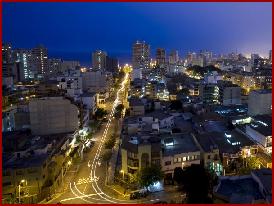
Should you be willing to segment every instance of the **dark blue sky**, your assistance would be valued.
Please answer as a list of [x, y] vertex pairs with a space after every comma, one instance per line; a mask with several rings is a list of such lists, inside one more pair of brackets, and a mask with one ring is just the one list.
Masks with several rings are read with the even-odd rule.
[[202, 49], [207, 49], [217, 53], [227, 53], [236, 50], [245, 54], [253, 52], [257, 52], [266, 55], [272, 46], [272, 3], [266, 3], [3, 3], [3, 41], [12, 43], [13, 47], [31, 48], [41, 43], [48, 48], [50, 56], [79, 60], [86, 65], [90, 64], [92, 51], [98, 49], [106, 50], [110, 55], [118, 57], [121, 62], [130, 61], [132, 43], [137, 40], [144, 40], [151, 45], [153, 57], [157, 47], [162, 47], [168, 50], [177, 49], [182, 57], [188, 51], [196, 51]]

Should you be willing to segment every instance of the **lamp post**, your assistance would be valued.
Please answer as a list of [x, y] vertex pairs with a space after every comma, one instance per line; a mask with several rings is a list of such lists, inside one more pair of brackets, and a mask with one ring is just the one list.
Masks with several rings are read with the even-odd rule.
[[25, 181], [23, 178], [19, 183], [19, 205], [21, 202], [21, 195], [20, 197], [21, 189], [21, 183], [24, 183]]
[[124, 171], [123, 170], [119, 171], [122, 173], [123, 177], [123, 182], [124, 180]]
[[186, 163], [182, 162], [182, 169], [184, 169], [184, 164]]

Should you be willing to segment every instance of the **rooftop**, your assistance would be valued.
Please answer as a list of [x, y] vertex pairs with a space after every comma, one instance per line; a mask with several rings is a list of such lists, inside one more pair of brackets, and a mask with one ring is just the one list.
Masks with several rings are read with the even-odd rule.
[[258, 115], [254, 117], [253, 116], [251, 123], [247, 125], [249, 126], [253, 129], [257, 131], [265, 136], [272, 136], [272, 117], [269, 115]]
[[254, 170], [253, 169], [252, 174], [258, 177], [259, 180], [262, 184], [267, 194], [267, 195], [272, 194], [272, 170], [270, 169], [262, 168], [264, 169], [260, 169]]
[[96, 95], [96, 93], [92, 92], [83, 92], [85, 93], [81, 94], [81, 97], [92, 97]]
[[176, 154], [184, 153], [195, 152], [200, 151], [196, 144], [195, 143], [192, 136], [188, 134], [186, 135], [178, 134], [174, 135], [162, 135], [162, 143], [164, 146], [163, 152], [163, 156], [172, 156]]
[[[65, 133], [56, 135], [36, 136], [31, 135], [28, 131], [24, 132], [13, 132], [3, 133], [4, 138], [3, 145], [3, 149], [5, 158], [3, 160], [3, 168], [24, 168], [33, 166], [33, 167], [37, 166], [42, 163], [49, 155], [53, 155], [61, 151], [61, 147], [68, 139], [72, 137], [72, 133]], [[17, 156], [18, 152], [20, 155], [19, 159]]]
[[264, 198], [260, 192], [258, 183], [253, 180], [251, 176], [227, 176], [225, 177], [220, 178], [220, 183], [217, 188], [217, 191], [214, 192], [218, 195], [224, 196], [230, 203], [252, 203], [252, 200], [259, 200]]
[[140, 100], [142, 99], [132, 98], [129, 100], [129, 105], [132, 106], [144, 106], [143, 102]]
[[271, 89], [261, 89], [259, 90], [254, 90], [251, 92], [262, 94], [269, 94], [270, 93], [271, 95], [272, 91]]
[[122, 143], [121, 148], [125, 149], [134, 153], [138, 153], [138, 147], [142, 145], [152, 145], [152, 150], [160, 151], [161, 149], [160, 142], [160, 138], [158, 135], [149, 133], [150, 132], [142, 132], [132, 135], [128, 135], [124, 136]]
[[42, 166], [44, 162], [45, 162], [49, 155], [50, 154], [45, 154], [33, 155], [29, 154], [31, 155], [26, 157], [20, 158], [16, 158], [15, 160], [6, 162], [3, 163], [3, 168], [8, 169], [26, 168], [33, 167], [38, 167]]
[[248, 138], [244, 135], [240, 133], [235, 130], [231, 131], [227, 131], [217, 132], [216, 131], [212, 132], [208, 132], [201, 134], [197, 134], [197, 141], [201, 140], [201, 144], [203, 144], [206, 150], [209, 147], [211, 142], [216, 144], [221, 154], [222, 153], [234, 154], [239, 152], [241, 147], [250, 146], [254, 145], [255, 143], [253, 142]]
[[213, 148], [214, 149], [219, 147], [217, 145], [213, 139], [210, 135], [207, 136], [203, 135], [195, 135], [196, 138], [198, 142], [202, 148], [204, 152], [211, 152]]
[[155, 111], [148, 113], [143, 116], [148, 117], [154, 117], [155, 119], [162, 120], [170, 117], [173, 116], [169, 114], [159, 110]]
[[216, 120], [222, 121], [224, 120], [223, 117], [222, 117], [219, 115], [213, 112], [206, 112], [208, 113], [204, 113], [199, 115], [192, 116], [194, 117], [192, 118], [194, 122], [198, 122], [213, 121], [218, 121]]

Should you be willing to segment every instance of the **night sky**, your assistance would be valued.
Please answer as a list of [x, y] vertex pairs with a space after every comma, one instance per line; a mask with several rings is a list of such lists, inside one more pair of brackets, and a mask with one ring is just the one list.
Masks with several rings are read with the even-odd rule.
[[246, 54], [256, 52], [266, 56], [272, 45], [272, 3], [266, 3], [3, 3], [3, 42], [10, 42], [14, 48], [31, 48], [38, 44], [42, 44], [48, 48], [50, 57], [58, 57], [70, 60], [78, 60], [85, 65], [91, 65], [91, 51], [98, 49], [106, 50], [110, 56], [118, 57], [121, 62], [131, 61], [131, 48], [134, 41], [139, 40], [144, 40], [151, 45], [153, 57], [157, 47], [162, 47], [168, 50], [175, 49], [179, 50], [179, 54], [183, 56], [189, 51], [197, 51], [201, 49], [207, 49], [217, 53], [225, 53], [236, 51]]

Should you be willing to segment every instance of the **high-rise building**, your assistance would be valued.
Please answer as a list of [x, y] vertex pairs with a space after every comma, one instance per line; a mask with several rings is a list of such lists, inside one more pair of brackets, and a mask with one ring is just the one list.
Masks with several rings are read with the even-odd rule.
[[272, 50], [270, 50], [269, 53], [269, 60], [272, 64]]
[[157, 48], [156, 53], [156, 65], [160, 67], [164, 67], [164, 66], [166, 62], [166, 54], [165, 49], [161, 48]]
[[26, 81], [26, 80], [34, 78], [34, 77], [32, 69], [32, 57], [31, 50], [23, 49], [17, 49], [13, 50], [13, 58], [15, 62], [15, 77], [17, 81]]
[[150, 45], [146, 44], [144, 41], [142, 42], [137, 41], [137, 42], [133, 44], [132, 51], [132, 59], [133, 69], [148, 69], [150, 65]]
[[30, 101], [29, 106], [31, 131], [33, 135], [46, 135], [57, 134], [62, 133], [73, 132], [78, 129], [78, 110], [77, 106], [71, 103], [70, 100], [65, 99], [62, 97], [48, 97], [46, 98], [37, 99]]
[[172, 50], [169, 56], [169, 64], [177, 64], [179, 61], [179, 55], [177, 50], [173, 50], [173, 52]]
[[192, 61], [197, 58], [197, 54], [194, 52], [188, 52], [186, 60], [187, 60], [187, 64], [189, 65], [192, 64]]
[[251, 92], [250, 93], [248, 99], [248, 114], [252, 116], [259, 115], [267, 114], [271, 114], [272, 112], [272, 90], [255, 90]]
[[114, 73], [117, 73], [118, 71], [118, 60], [115, 58], [114, 58], [107, 56], [106, 59], [106, 71]]
[[92, 53], [92, 67], [93, 69], [106, 70], [107, 58], [107, 53], [101, 50], [98, 50]]
[[47, 75], [48, 71], [48, 53], [47, 48], [41, 45], [38, 45], [38, 46], [34, 48], [31, 50], [32, 56], [32, 66], [33, 72], [36, 78], [40, 79], [45, 77]]
[[62, 59], [58, 59], [52, 58], [50, 59], [48, 59], [48, 74], [49, 76], [56, 75], [57, 73], [62, 71], [61, 67], [62, 65]]
[[218, 84], [201, 84], [199, 87], [199, 95], [202, 100], [203, 103], [206, 104], [219, 104], [219, 89], [217, 85]]
[[11, 44], [2, 44], [2, 77], [9, 77], [13, 75], [12, 73], [14, 64], [13, 65], [12, 56], [12, 49]]
[[254, 66], [255, 66], [256, 60], [260, 58], [259, 54], [251, 54], [251, 65]]
[[198, 66], [203, 67], [206, 65], [206, 60], [205, 56], [202, 56], [200, 55], [196, 58], [192, 59], [192, 66], [196, 66], [194, 65]]

